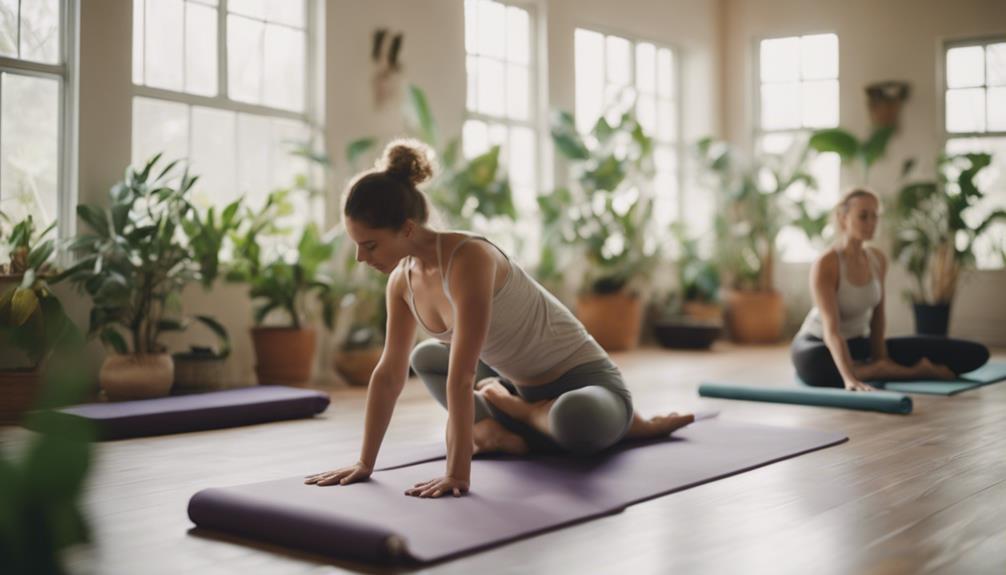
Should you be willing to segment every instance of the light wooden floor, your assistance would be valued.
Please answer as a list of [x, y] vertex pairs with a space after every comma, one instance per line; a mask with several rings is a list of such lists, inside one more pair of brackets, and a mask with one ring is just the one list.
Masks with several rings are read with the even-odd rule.
[[[820, 408], [698, 399], [695, 387], [704, 380], [786, 385], [792, 378], [786, 347], [721, 347], [709, 354], [647, 349], [614, 357], [625, 373], [641, 412], [713, 406], [722, 410], [720, 417], [760, 423], [844, 431], [850, 442], [634, 506], [624, 512], [519, 541], [422, 569], [433, 573], [812, 573], [818, 575], [845, 573], [1006, 573], [1006, 384], [992, 385], [954, 397], [915, 396], [915, 413], [903, 416]], [[380, 572], [365, 566], [195, 534], [185, 512], [188, 498], [200, 488], [262, 481], [323, 470], [355, 461], [362, 427], [364, 390], [333, 390], [331, 408], [318, 419], [100, 444], [86, 499], [97, 542], [96, 552], [75, 558], [77, 565], [104, 574], [192, 573], [209, 574]], [[418, 381], [409, 382], [384, 445], [424, 442], [441, 438], [446, 416]], [[29, 433], [6, 428], [0, 436], [7, 448], [22, 442]]]

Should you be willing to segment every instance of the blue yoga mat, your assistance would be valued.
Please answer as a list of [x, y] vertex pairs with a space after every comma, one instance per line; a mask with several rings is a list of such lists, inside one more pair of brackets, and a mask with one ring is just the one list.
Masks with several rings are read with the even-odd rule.
[[960, 379], [952, 381], [940, 380], [897, 381], [881, 382], [875, 382], [874, 385], [885, 390], [907, 393], [950, 396], [966, 391], [1006, 380], [1006, 362], [990, 362], [980, 368], [971, 372], [962, 375]]
[[698, 391], [700, 396], [718, 398], [843, 408], [901, 414], [909, 414], [912, 410], [912, 399], [904, 395], [889, 391], [855, 392], [842, 389], [788, 386], [784, 387], [764, 387], [716, 383], [702, 383]]

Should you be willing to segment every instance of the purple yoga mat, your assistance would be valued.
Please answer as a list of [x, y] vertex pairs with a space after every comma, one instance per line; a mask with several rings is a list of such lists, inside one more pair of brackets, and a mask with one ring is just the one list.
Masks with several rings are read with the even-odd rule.
[[326, 393], [283, 386], [253, 386], [242, 388], [197, 394], [129, 401], [85, 404], [60, 409], [56, 412], [63, 416], [84, 418], [93, 422], [98, 429], [99, 437], [104, 440], [168, 434], [230, 427], [274, 421], [310, 417], [327, 409], [330, 399]]
[[472, 461], [472, 491], [462, 498], [420, 499], [403, 495], [405, 490], [416, 483], [444, 475], [444, 461], [432, 461], [376, 472], [367, 483], [324, 487], [305, 485], [301, 476], [233, 487], [203, 489], [190, 498], [188, 516], [199, 527], [336, 557], [373, 562], [429, 562], [480, 549], [564, 525], [620, 511], [628, 505], [687, 488], [846, 441], [841, 433], [748, 424], [711, 419], [697, 422], [664, 441], [620, 445], [595, 457], [546, 456], [485, 458]]

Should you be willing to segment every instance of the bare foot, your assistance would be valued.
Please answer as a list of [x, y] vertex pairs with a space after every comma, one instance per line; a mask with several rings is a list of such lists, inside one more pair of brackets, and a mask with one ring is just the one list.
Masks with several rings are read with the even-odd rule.
[[503, 427], [498, 421], [491, 419], [484, 419], [476, 424], [473, 429], [474, 453], [505, 453], [517, 455], [522, 455], [528, 452], [528, 446], [523, 438]]
[[957, 375], [948, 367], [942, 364], [934, 364], [927, 358], [923, 358], [917, 363], [916, 367], [924, 370], [936, 378], [944, 380], [951, 380], [956, 379]]
[[518, 396], [511, 395], [509, 391], [495, 378], [487, 378], [479, 381], [478, 391], [494, 406], [515, 419], [519, 421], [526, 421], [530, 418], [532, 407], [531, 405]]
[[676, 430], [686, 426], [694, 422], [695, 418], [693, 414], [680, 414], [673, 412], [667, 415], [660, 415], [647, 419], [642, 418], [638, 413], [634, 414], [634, 418], [626, 435], [627, 438], [645, 438], [664, 437]]

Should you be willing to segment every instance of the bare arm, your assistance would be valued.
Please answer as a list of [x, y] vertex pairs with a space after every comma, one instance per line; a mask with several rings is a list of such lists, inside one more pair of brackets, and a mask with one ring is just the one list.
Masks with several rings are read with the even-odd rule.
[[812, 265], [810, 281], [815, 304], [818, 308], [822, 323], [823, 339], [833, 358], [847, 389], [871, 389], [861, 381], [853, 373], [853, 364], [847, 343], [839, 331], [839, 314], [837, 300], [837, 294], [839, 279], [838, 255], [829, 251]]
[[887, 358], [887, 350], [885, 341], [886, 319], [885, 311], [886, 291], [886, 284], [885, 279], [886, 275], [887, 263], [886, 259], [880, 250], [872, 250], [877, 259], [879, 279], [881, 288], [881, 299], [873, 311], [870, 327], [871, 357], [871, 361], [878, 361]]

